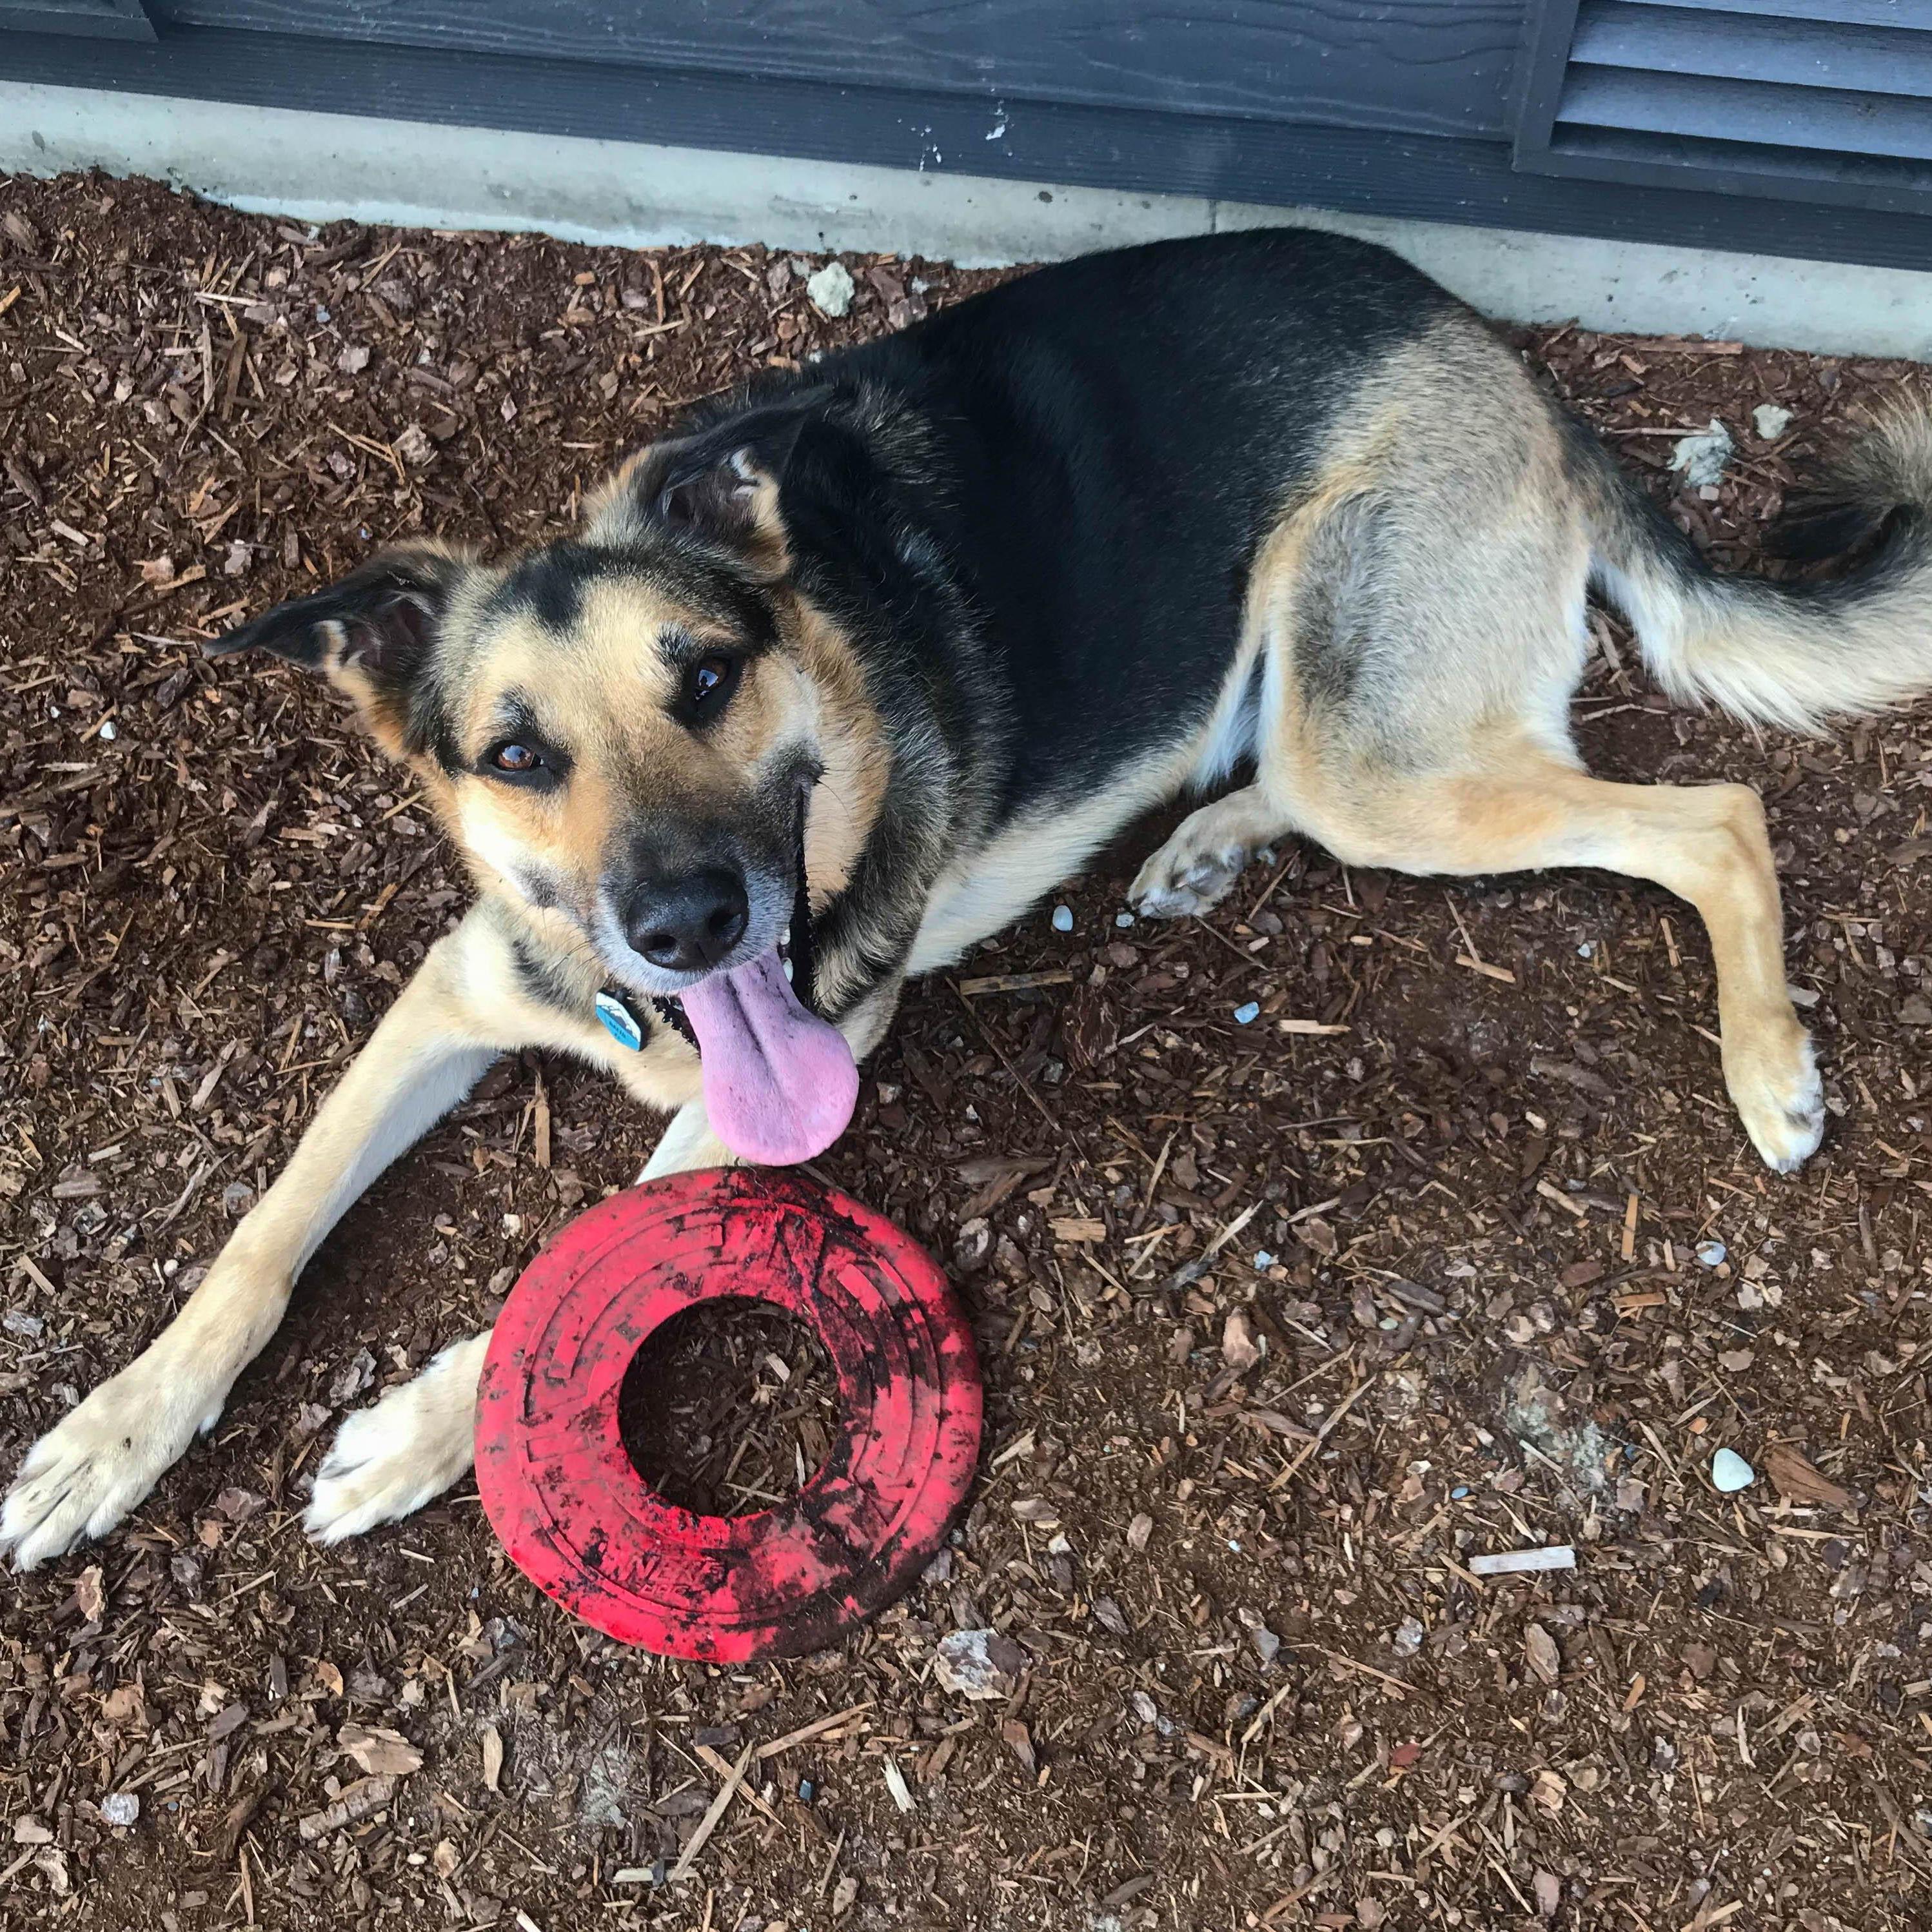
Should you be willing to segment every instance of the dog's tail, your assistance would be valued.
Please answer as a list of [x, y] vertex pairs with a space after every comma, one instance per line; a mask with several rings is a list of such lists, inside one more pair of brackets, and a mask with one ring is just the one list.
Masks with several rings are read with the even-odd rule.
[[1767, 540], [1774, 555], [1853, 560], [1852, 568], [1825, 583], [1783, 584], [1756, 578], [1720, 576], [1592, 436], [1587, 440], [1594, 581], [1630, 620], [1646, 663], [1668, 693], [1684, 703], [1712, 704], [1747, 722], [1814, 733], [1833, 717], [1877, 712], [1932, 691], [1932, 413], [1900, 406], [1855, 442], [1808, 493], [1792, 498]]

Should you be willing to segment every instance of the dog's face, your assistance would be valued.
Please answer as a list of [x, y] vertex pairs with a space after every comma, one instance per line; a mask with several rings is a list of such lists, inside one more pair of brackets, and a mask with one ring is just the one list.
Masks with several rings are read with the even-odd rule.
[[808, 823], [813, 884], [822, 892], [842, 884], [875, 810], [882, 750], [855, 663], [836, 633], [792, 588], [777, 497], [796, 417], [766, 412], [723, 426], [730, 432], [648, 450], [610, 484], [583, 534], [493, 568], [431, 546], [388, 553], [320, 595], [272, 611], [223, 643], [226, 649], [261, 644], [318, 668], [352, 695], [378, 739], [415, 767], [451, 832], [478, 868], [560, 937], [594, 955], [601, 974], [648, 994], [669, 994], [762, 957], [779, 944], [793, 908]]

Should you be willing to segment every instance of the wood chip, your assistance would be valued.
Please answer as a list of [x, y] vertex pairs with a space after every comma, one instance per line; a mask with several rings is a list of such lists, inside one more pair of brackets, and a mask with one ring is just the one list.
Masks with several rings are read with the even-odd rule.
[[1567, 1545], [1550, 1545], [1495, 1554], [1477, 1556], [1468, 1559], [1467, 1567], [1472, 1574], [1484, 1576], [1571, 1569], [1576, 1566], [1574, 1547]]
[[304, 1841], [310, 1843], [368, 1818], [386, 1808], [393, 1798], [398, 1780], [392, 1776], [378, 1775], [362, 1778], [346, 1787], [336, 1802], [322, 1811], [303, 1817], [298, 1822], [298, 1834]]
[[1108, 1237], [1106, 1222], [1094, 1218], [1070, 1218], [1052, 1220], [1048, 1226], [1055, 1240], [1064, 1244], [1076, 1245], [1103, 1243]]
[[807, 1724], [758, 1748], [757, 1755], [761, 1762], [840, 1729], [872, 1708], [872, 1701], [868, 1700]]
[[1786, 1443], [1768, 1447], [1762, 1458], [1766, 1473], [1780, 1495], [1790, 1501], [1842, 1509], [1850, 1508], [1854, 1501], [1852, 1493], [1828, 1478], [1798, 1450]]
[[984, 976], [960, 980], [958, 990], [968, 998], [987, 994], [1032, 990], [1044, 987], [1072, 983], [1074, 975], [1062, 968], [1030, 972]]
[[414, 1773], [424, 1762], [422, 1751], [394, 1730], [352, 1722], [342, 1726], [338, 1735], [338, 1746], [364, 1773], [399, 1778]]
[[747, 1744], [704, 1816], [678, 1861], [668, 1875], [667, 1882], [678, 1882], [688, 1876], [704, 1847], [722, 1820], [736, 1793], [754, 1754], [754, 1746]]

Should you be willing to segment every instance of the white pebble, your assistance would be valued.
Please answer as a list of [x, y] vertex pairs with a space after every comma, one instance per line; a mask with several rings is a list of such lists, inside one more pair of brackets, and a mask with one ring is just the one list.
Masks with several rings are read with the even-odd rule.
[[830, 319], [842, 318], [850, 312], [856, 288], [852, 276], [842, 264], [835, 261], [816, 271], [807, 281], [807, 293], [814, 306], [824, 315]]
[[1721, 481], [1734, 447], [1731, 436], [1721, 422], [1713, 417], [1706, 431], [1681, 438], [1675, 446], [1669, 467], [1682, 476], [1687, 487], [1694, 489], [1714, 488]]
[[1116, 914], [1114, 922], [1117, 928], [1130, 928], [1135, 923], [1135, 917], [1132, 913], [1123, 912]]
[[1711, 1473], [1713, 1485], [1720, 1492], [1730, 1494], [1750, 1486], [1756, 1480], [1756, 1472], [1748, 1462], [1728, 1447], [1718, 1449], [1712, 1459]]
[[1793, 419], [1792, 412], [1778, 404], [1766, 404], [1757, 406], [1753, 412], [1754, 426], [1758, 436], [1766, 441], [1774, 441], [1784, 434]]
[[100, 1814], [104, 1822], [111, 1826], [122, 1827], [132, 1826], [140, 1816], [140, 1802], [138, 1795], [131, 1792], [111, 1793], [102, 1799], [100, 1806]]
[[1053, 929], [1061, 933], [1072, 932], [1074, 927], [1074, 916], [1070, 907], [1062, 904], [1055, 907], [1052, 911], [1051, 922]]
[[1234, 1010], [1233, 1016], [1237, 1024], [1245, 1026], [1252, 1023], [1259, 1016], [1261, 1010], [1258, 1003], [1250, 1002]]
[[1723, 1264], [1727, 1258], [1727, 1248], [1722, 1240], [1712, 1239], [1699, 1243], [1694, 1250], [1696, 1259], [1706, 1268], [1714, 1268]]

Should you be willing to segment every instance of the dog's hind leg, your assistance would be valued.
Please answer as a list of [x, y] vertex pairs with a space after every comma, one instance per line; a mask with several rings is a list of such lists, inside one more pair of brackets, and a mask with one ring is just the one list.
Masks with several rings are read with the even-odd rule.
[[1824, 1125], [1822, 1090], [1809, 1040], [1786, 993], [1779, 890], [1761, 800], [1749, 787], [1727, 784], [1678, 788], [1604, 782], [1521, 740], [1498, 743], [1476, 770], [1426, 778], [1362, 774], [1340, 784], [1307, 816], [1308, 830], [1346, 862], [1422, 874], [1470, 874], [1567, 866], [1599, 868], [1657, 883], [1694, 906], [1706, 925], [1716, 968], [1724, 1077], [1748, 1134], [1764, 1160], [1778, 1172], [1792, 1172], [1817, 1148]]
[[1166, 918], [1203, 914], [1222, 900], [1246, 867], [1292, 829], [1290, 821], [1259, 783], [1244, 787], [1192, 812], [1142, 867], [1129, 890], [1129, 902], [1144, 917]]
[[460, 929], [435, 946], [318, 1113], [281, 1174], [242, 1222], [184, 1307], [146, 1352], [91, 1394], [30, 1450], [0, 1510], [0, 1547], [25, 1569], [109, 1530], [139, 1502], [198, 1433], [212, 1429], [237, 1377], [274, 1331], [302, 1268], [342, 1213], [394, 1160], [455, 1104], [504, 1047], [523, 1042], [490, 1036], [489, 1016], [469, 994], [474, 981], [492, 978], [478, 955], [490, 937], [474, 914]]

